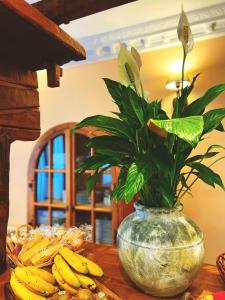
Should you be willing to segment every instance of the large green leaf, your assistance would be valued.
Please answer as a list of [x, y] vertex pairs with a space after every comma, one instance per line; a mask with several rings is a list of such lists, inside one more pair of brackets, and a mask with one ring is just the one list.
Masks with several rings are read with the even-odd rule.
[[124, 93], [124, 99], [125, 97], [128, 98], [124, 101], [129, 100], [129, 104], [128, 102], [126, 108], [128, 107], [132, 108], [134, 114], [138, 120], [141, 126], [142, 126], [146, 123], [145, 114], [148, 105], [145, 99], [141, 97], [139, 97], [135, 91], [129, 87], [128, 86], [126, 93], [125, 95]]
[[116, 136], [99, 136], [93, 138], [89, 140], [87, 144], [86, 144], [88, 148], [93, 148], [97, 151], [95, 152], [103, 154], [117, 156], [115, 157], [131, 156], [135, 155], [135, 148], [133, 144], [128, 141], [128, 139]]
[[126, 88], [126, 87], [118, 82], [107, 78], [103, 78], [104, 81], [110, 94], [117, 105], [119, 107], [120, 111], [124, 109], [122, 109], [122, 104], [123, 98], [122, 96], [123, 92]]
[[77, 125], [75, 126], [73, 130], [89, 126], [93, 126], [103, 130], [103, 131], [119, 136], [124, 136], [130, 138], [131, 134], [130, 128], [124, 124], [121, 120], [107, 116], [97, 115], [94, 116], [86, 118]]
[[218, 127], [223, 119], [225, 118], [225, 108], [218, 108], [220, 109], [215, 109], [207, 112], [203, 115], [204, 121], [204, 128], [203, 133], [207, 133]]
[[217, 144], [211, 144], [213, 145], [209, 146], [205, 153], [200, 155], [196, 155], [192, 157], [188, 157], [190, 158], [186, 159], [185, 164], [187, 164], [193, 162], [200, 161], [200, 162], [204, 159], [211, 158], [220, 153], [219, 151], [215, 151], [211, 152], [211, 150], [216, 149], [221, 149], [225, 150], [225, 147], [222, 146]]
[[124, 194], [126, 202], [129, 203], [133, 198], [141, 189], [143, 186], [149, 179], [153, 174], [157, 172], [157, 168], [156, 167], [148, 157], [143, 157], [139, 159], [139, 161], [132, 163], [128, 171], [125, 187], [125, 192]]
[[122, 113], [123, 119], [124, 120], [126, 119], [130, 126], [132, 125], [135, 127], [141, 126], [145, 123], [146, 119], [147, 108], [148, 104], [145, 99], [139, 96], [131, 87], [127, 87], [120, 84], [118, 82], [107, 79], [104, 79], [104, 80], [111, 95], [115, 102], [119, 108], [120, 112]]
[[116, 166], [119, 165], [121, 161], [118, 158], [106, 155], [95, 155], [86, 159], [76, 170], [77, 173], [81, 173], [85, 171], [86, 170], [95, 170], [100, 168], [104, 168], [107, 165], [112, 165]]
[[155, 100], [154, 100], [149, 103], [148, 102], [146, 113], [146, 120], [149, 120], [150, 118], [157, 119], [169, 119], [169, 118], [166, 113], [161, 107], [161, 101]]
[[91, 192], [94, 188], [96, 185], [99, 179], [100, 179], [101, 173], [97, 173], [96, 171], [96, 173], [90, 176], [87, 181], [87, 188], [88, 192]]
[[160, 172], [161, 170], [161, 172], [171, 174], [169, 173], [173, 171], [172, 170], [174, 163], [174, 156], [169, 153], [169, 149], [163, 144], [158, 144], [157, 147], [151, 150], [151, 155], [152, 159]]
[[120, 172], [120, 174], [118, 178], [118, 181], [116, 186], [112, 192], [110, 197], [112, 202], [114, 199], [118, 202], [120, 202], [124, 197], [125, 189], [126, 179], [128, 171], [128, 169], [126, 168], [122, 168]]
[[211, 88], [200, 98], [196, 100], [189, 105], [184, 109], [183, 116], [194, 116], [198, 115], [204, 111], [205, 107], [209, 104], [218, 96], [225, 90], [225, 83], [214, 86], [214, 87]]
[[110, 166], [108, 163], [107, 165], [101, 168], [102, 169], [97, 169], [94, 174], [89, 177], [88, 178], [86, 188], [87, 186], [87, 191], [90, 193], [94, 188], [96, 185], [98, 181], [102, 175], [103, 172], [110, 168]]
[[198, 172], [194, 174], [206, 183], [214, 187], [215, 187], [215, 184], [219, 185], [224, 191], [225, 189], [221, 177], [216, 173], [208, 167], [204, 165], [199, 162], [196, 162], [187, 164], [189, 166], [194, 169], [198, 171]]
[[159, 184], [155, 186], [155, 189], [162, 195], [164, 202], [164, 206], [167, 207], [172, 207], [174, 204], [175, 200], [173, 194], [171, 190], [171, 186], [168, 180], [165, 179], [165, 177], [163, 178], [161, 178], [161, 180]]
[[182, 113], [185, 108], [187, 101], [187, 99], [191, 92], [194, 86], [196, 80], [200, 74], [199, 72], [193, 79], [191, 85], [186, 86], [181, 93], [181, 95], [176, 101], [174, 107], [172, 118], [177, 118], [182, 116]]
[[220, 123], [215, 129], [219, 131], [224, 132], [225, 131], [222, 123]]
[[202, 155], [196, 155], [187, 159], [186, 162], [186, 164], [193, 162], [199, 161], [207, 158], [211, 158], [220, 153], [218, 152], [208, 152], [210, 153], [206, 153]]
[[204, 124], [202, 116], [194, 116], [192, 117], [182, 118], [166, 120], [159, 120], [149, 119], [148, 124], [152, 122], [154, 124], [165, 131], [175, 135], [187, 142], [193, 147], [197, 145], [201, 136], [203, 129]]

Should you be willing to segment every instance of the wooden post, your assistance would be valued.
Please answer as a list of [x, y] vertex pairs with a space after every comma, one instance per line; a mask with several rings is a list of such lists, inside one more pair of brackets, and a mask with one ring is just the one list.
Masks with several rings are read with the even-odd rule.
[[20, 69], [7, 67], [6, 65], [0, 64], [0, 275], [6, 271], [6, 240], [9, 209], [9, 193], [10, 145], [13, 141], [18, 140], [28, 141], [37, 139], [40, 134], [40, 121], [39, 102], [37, 89], [38, 85], [36, 72], [29, 71]]
[[3, 273], [6, 269], [6, 239], [7, 229], [9, 210], [9, 163], [10, 145], [10, 141], [9, 137], [2, 132], [0, 132], [0, 250], [1, 248], [0, 255], [0, 274]]

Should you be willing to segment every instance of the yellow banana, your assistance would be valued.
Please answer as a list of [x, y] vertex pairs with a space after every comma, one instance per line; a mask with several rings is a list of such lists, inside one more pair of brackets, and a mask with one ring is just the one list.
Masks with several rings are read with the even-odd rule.
[[10, 285], [16, 297], [21, 300], [45, 300], [46, 298], [42, 296], [36, 294], [31, 291], [22, 284], [16, 277], [13, 271], [11, 274]]
[[91, 278], [81, 274], [77, 274], [76, 272], [76, 275], [81, 283], [81, 286], [84, 288], [88, 288], [92, 291], [95, 291], [97, 287], [95, 281]]
[[25, 251], [32, 248], [33, 247], [37, 244], [43, 239], [43, 235], [41, 233], [37, 233], [33, 239], [24, 244], [23, 249], [23, 251]]
[[53, 275], [49, 272], [43, 269], [40, 269], [32, 266], [28, 266], [27, 269], [28, 270], [29, 270], [46, 281], [54, 285], [55, 283], [55, 279]]
[[21, 263], [25, 265], [29, 263], [29, 261], [32, 257], [35, 254], [45, 247], [51, 243], [50, 239], [46, 237], [47, 238], [44, 238], [38, 243], [31, 248], [27, 250], [24, 253], [23, 251], [19, 257], [19, 261], [20, 259]]
[[44, 296], [48, 296], [57, 292], [58, 290], [58, 288], [54, 286], [50, 283], [44, 280], [44, 279], [37, 275], [33, 272], [29, 270], [25, 267], [18, 267], [14, 270], [16, 278], [28, 288], [34, 292], [36, 292]]
[[102, 277], [104, 273], [100, 266], [98, 265], [92, 261], [81, 255], [77, 254], [76, 254], [80, 259], [81, 261], [82, 259], [83, 263], [85, 263], [88, 269], [89, 273], [90, 274], [97, 277]]
[[15, 245], [10, 237], [7, 236], [7, 240], [6, 240], [8, 248], [9, 249], [11, 253], [13, 253], [15, 246]]
[[82, 262], [82, 261], [77, 253], [73, 252], [72, 250], [67, 247], [62, 247], [59, 251], [59, 252], [70, 266], [75, 270], [80, 273], [84, 274], [88, 274], [88, 269], [86, 264]]
[[73, 295], [76, 295], [77, 294], [77, 290], [73, 288], [68, 284], [65, 281], [58, 271], [55, 264], [53, 264], [52, 268], [52, 272], [58, 284], [61, 289], [66, 291]]
[[54, 262], [58, 271], [65, 281], [65, 282], [73, 287], [80, 287], [80, 282], [78, 278], [70, 267], [66, 262], [61, 255], [57, 254], [54, 259]]
[[62, 246], [61, 244], [57, 243], [55, 244], [51, 244], [44, 248], [33, 256], [31, 260], [32, 265], [33, 265], [37, 266], [49, 261], [57, 254], [59, 250]]

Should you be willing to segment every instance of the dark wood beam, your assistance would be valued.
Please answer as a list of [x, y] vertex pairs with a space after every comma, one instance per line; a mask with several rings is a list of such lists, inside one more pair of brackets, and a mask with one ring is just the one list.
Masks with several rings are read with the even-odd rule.
[[9, 65], [14, 67], [16, 66], [20, 68], [34, 70], [46, 69], [49, 64], [53, 64], [62, 65], [72, 60], [82, 60], [86, 58], [85, 50], [82, 45], [76, 41], [58, 26], [36, 9], [23, 0], [0, 0], [0, 40], [1, 44], [0, 49], [0, 63], [5, 63], [9, 68]]
[[73, 20], [77, 19], [93, 14], [115, 7], [132, 2], [136, 1], [138, 0], [42, 0], [32, 4], [36, 8], [46, 16], [57, 24], [59, 25], [64, 23], [66, 24]]

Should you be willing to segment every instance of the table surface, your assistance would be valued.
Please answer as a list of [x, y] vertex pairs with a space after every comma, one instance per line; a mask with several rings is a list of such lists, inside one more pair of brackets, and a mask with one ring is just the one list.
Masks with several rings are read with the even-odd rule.
[[[116, 247], [112, 246], [102, 245], [98, 245], [90, 243], [85, 244], [85, 251], [81, 254], [83, 254], [99, 264], [103, 268], [104, 272], [104, 276], [99, 281], [102, 283], [118, 296], [117, 300], [118, 299], [127, 300], [147, 300], [166, 299], [164, 298], [158, 298], [146, 295], [139, 290], [133, 284], [129, 279], [126, 274], [123, 270], [119, 261]], [[220, 277], [216, 267], [208, 264], [204, 264], [196, 279], [194, 281], [192, 285], [188, 290], [192, 295], [197, 297], [204, 291], [214, 292], [223, 290], [225, 289], [225, 285]], [[168, 300], [178, 300], [182, 299], [182, 295], [170, 298], [165, 298]], [[2, 274], [0, 277], [0, 292], [1, 290], [1, 285], [3, 285], [3, 281], [4, 276]], [[0, 296], [0, 300], [4, 299], [2, 294]]]
[[[157, 299], [178, 300], [182, 299], [182, 295], [170, 298], [158, 298], [150, 296], [144, 294], [136, 287], [132, 283], [122, 268], [118, 258], [117, 251], [116, 247], [112, 246], [100, 245], [92, 244], [88, 244], [84, 253], [90, 258], [97, 262], [103, 268], [104, 272], [104, 276], [101, 280], [105, 285], [124, 300], [150, 300]], [[192, 295], [197, 297], [204, 291], [214, 292], [224, 290], [225, 288], [225, 284], [220, 277], [217, 269], [214, 265], [204, 264], [196, 279], [194, 281], [192, 285], [188, 290]]]

